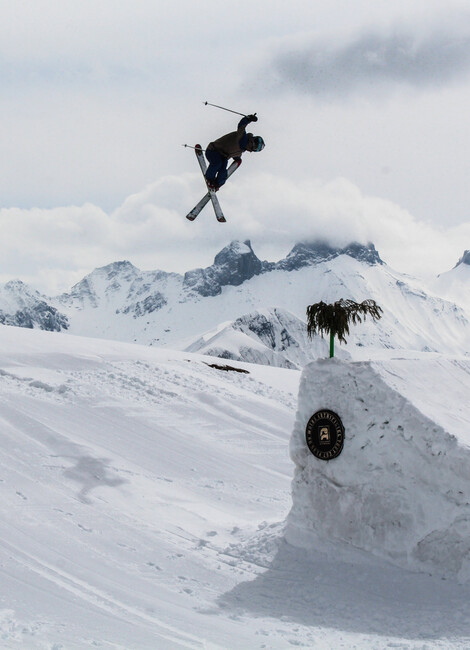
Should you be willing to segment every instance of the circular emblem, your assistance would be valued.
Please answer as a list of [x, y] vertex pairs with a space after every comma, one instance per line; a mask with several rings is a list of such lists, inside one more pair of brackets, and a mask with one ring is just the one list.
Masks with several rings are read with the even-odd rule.
[[315, 413], [309, 420], [306, 429], [306, 441], [309, 449], [314, 456], [322, 460], [330, 460], [336, 458], [341, 452], [343, 448], [344, 438], [344, 427], [341, 420], [337, 414], [330, 410], [325, 409]]

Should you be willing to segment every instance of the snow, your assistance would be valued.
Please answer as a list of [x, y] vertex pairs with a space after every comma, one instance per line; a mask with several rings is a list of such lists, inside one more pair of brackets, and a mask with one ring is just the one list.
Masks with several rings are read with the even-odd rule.
[[26, 307], [33, 297], [37, 299], [38, 293], [33, 290], [29, 289], [29, 287], [19, 280], [12, 280], [0, 286], [0, 303], [2, 311], [9, 313], [14, 313], [18, 310]]
[[470, 311], [470, 297], [468, 289], [470, 282], [470, 254], [466, 250], [463, 258], [454, 269], [441, 274], [431, 283], [431, 288], [439, 295], [445, 296], [449, 300], [453, 301], [464, 306]]
[[232, 252], [237, 255], [247, 255], [251, 253], [251, 248], [247, 243], [243, 243], [239, 241], [236, 241], [232, 243], [231, 248]]
[[[338, 541], [369, 552], [411, 570], [425, 570], [437, 575], [470, 582], [470, 406], [467, 399], [470, 392], [470, 360], [437, 358], [432, 360], [389, 360], [385, 362], [342, 362], [338, 360], [320, 360], [309, 365], [303, 370], [295, 428], [291, 442], [291, 455], [297, 467], [293, 487], [293, 505], [286, 537], [290, 542], [317, 546], [318, 539]], [[315, 412], [327, 408], [340, 415], [346, 430], [345, 448], [338, 458], [328, 462], [315, 458], [305, 445], [305, 431], [308, 420]], [[441, 395], [434, 396], [441, 383], [447, 381], [456, 392], [450, 401], [451, 389], [448, 385]]]
[[[214, 368], [221, 360], [190, 353], [11, 327], [1, 327], [0, 342], [0, 647], [46, 650], [93, 648], [137, 650], [188, 648], [281, 649], [290, 648], [469, 648], [470, 640], [469, 584], [462, 569], [446, 579], [413, 571], [421, 561], [432, 574], [440, 539], [430, 539], [424, 556], [406, 569], [386, 554], [399, 547], [399, 537], [390, 533], [384, 555], [370, 530], [364, 544], [331, 535], [312, 547], [312, 535], [327, 531], [334, 517], [314, 523], [312, 513], [305, 512], [302, 542], [296, 513], [307, 498], [299, 473], [299, 457], [307, 470], [314, 459], [301, 451], [299, 415], [310, 411], [321, 398], [309, 390], [320, 382], [308, 365], [297, 402], [300, 372], [233, 361], [228, 365], [245, 373]], [[416, 535], [428, 530], [431, 518], [446, 532], [461, 534], [455, 518], [467, 513], [468, 406], [468, 360], [428, 354], [409, 353], [397, 359], [377, 355], [373, 362], [318, 361], [331, 375], [332, 384], [348, 379], [348, 368], [359, 368], [358, 377], [371, 387], [366, 396], [371, 406], [367, 422], [377, 422], [367, 433], [368, 447], [360, 451], [360, 436], [351, 433], [367, 417], [363, 408], [352, 409], [354, 396], [363, 396], [362, 383], [343, 404], [347, 439], [341, 457], [320, 467], [348, 484], [352, 503], [355, 483], [370, 486], [374, 475], [383, 472], [382, 484], [393, 485], [394, 461], [403, 464], [406, 491], [411, 487], [411, 460], [418, 458], [416, 504], [423, 498], [424, 513]], [[399, 439], [387, 431], [386, 448], [380, 450], [371, 432], [380, 427], [394, 404], [392, 422], [406, 424]], [[420, 456], [409, 435], [412, 421], [415, 442], [426, 439], [432, 446]], [[297, 474], [291, 494], [294, 466], [288, 454], [290, 436]], [[464, 492], [447, 500], [442, 487]], [[450, 555], [440, 573], [452, 575]], [[337, 392], [332, 388], [327, 397], [334, 401]], [[406, 549], [412, 549], [411, 529]]]

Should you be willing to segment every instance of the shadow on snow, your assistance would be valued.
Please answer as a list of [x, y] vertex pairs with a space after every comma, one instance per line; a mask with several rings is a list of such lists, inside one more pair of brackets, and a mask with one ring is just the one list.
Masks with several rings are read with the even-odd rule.
[[235, 610], [240, 614], [277, 618], [288, 618], [308, 627], [323, 627], [356, 633], [413, 639], [470, 638], [470, 585], [460, 585], [450, 580], [444, 580], [424, 574], [405, 571], [362, 552], [341, 548], [336, 557], [330, 548], [327, 553], [295, 548], [281, 538], [277, 553], [266, 571], [252, 581], [238, 584], [235, 588], [221, 596], [218, 603], [222, 608]]

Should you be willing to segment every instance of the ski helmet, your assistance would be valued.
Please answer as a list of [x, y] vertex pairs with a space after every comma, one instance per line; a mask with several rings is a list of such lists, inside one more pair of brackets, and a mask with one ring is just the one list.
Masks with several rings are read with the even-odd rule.
[[254, 136], [253, 139], [253, 151], [255, 152], [259, 152], [263, 150], [265, 146], [265, 142], [261, 136]]

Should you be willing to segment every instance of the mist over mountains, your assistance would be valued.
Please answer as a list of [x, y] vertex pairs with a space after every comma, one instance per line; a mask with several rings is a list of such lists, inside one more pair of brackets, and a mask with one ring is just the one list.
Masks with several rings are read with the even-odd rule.
[[372, 243], [365, 245], [353, 243], [343, 248], [333, 247], [327, 241], [298, 242], [285, 258], [275, 262], [259, 260], [249, 241], [233, 241], [217, 254], [211, 266], [187, 271], [184, 275], [157, 270], [141, 271], [128, 261], [119, 261], [94, 270], [74, 286], [69, 292], [53, 297], [44, 296], [18, 280], [13, 280], [0, 287], [0, 324], [67, 332], [75, 334], [190, 350], [221, 357], [291, 368], [301, 367], [311, 359], [327, 355], [327, 343], [320, 338], [308, 340], [305, 323], [306, 306], [319, 301], [331, 302], [344, 297], [359, 301], [373, 297], [384, 311], [382, 320], [374, 324], [367, 322], [353, 329], [346, 348], [337, 347], [339, 356], [360, 356], [364, 349], [373, 347], [463, 354], [470, 349], [469, 305], [465, 302], [470, 282], [470, 252], [466, 250], [454, 269], [438, 275], [431, 288], [415, 278], [391, 269], [382, 259]]

